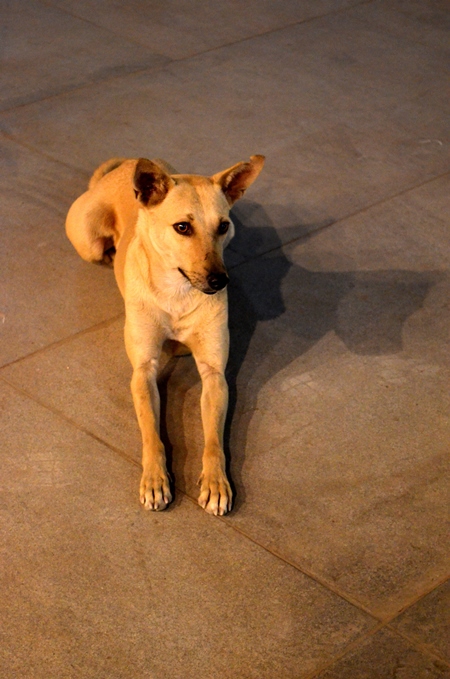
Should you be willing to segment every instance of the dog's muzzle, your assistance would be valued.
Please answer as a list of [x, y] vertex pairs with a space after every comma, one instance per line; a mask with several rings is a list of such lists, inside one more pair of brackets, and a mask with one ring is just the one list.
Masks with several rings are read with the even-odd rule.
[[201, 280], [196, 277], [189, 276], [179, 267], [179, 272], [190, 282], [192, 286], [207, 294], [211, 295], [215, 294], [224, 288], [229, 282], [228, 274], [222, 271], [212, 272], [206, 276], [206, 280], [208, 287], [206, 290]]

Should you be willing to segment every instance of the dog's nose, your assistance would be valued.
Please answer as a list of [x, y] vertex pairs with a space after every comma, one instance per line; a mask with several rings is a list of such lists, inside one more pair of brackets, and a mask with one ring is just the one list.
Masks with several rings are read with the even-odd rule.
[[212, 272], [207, 277], [207, 281], [210, 288], [216, 291], [222, 290], [229, 282], [229, 278], [227, 274], [223, 272]]

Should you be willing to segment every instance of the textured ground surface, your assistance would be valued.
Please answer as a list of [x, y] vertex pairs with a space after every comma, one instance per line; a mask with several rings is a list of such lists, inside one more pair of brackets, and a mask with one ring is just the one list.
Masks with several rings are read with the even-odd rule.
[[[448, 81], [450, 8], [446, 0], [302, 0], [270, 1], [14, 0], [1, 3], [0, 196], [1, 608], [1, 677], [144, 679], [441, 679], [450, 677], [448, 481], [450, 418], [449, 295], [450, 291]], [[199, 408], [200, 382], [191, 358], [179, 359], [163, 383], [164, 427], [176, 489], [173, 505], [163, 514], [144, 513], [138, 502], [140, 440], [129, 392], [130, 369], [123, 346], [123, 305], [110, 270], [83, 263], [67, 241], [63, 229], [65, 214], [98, 163], [112, 156], [161, 156], [185, 172], [214, 173], [254, 153], [267, 155], [265, 171], [233, 213], [239, 231], [228, 252], [232, 342], [229, 372], [232, 422], [227, 435], [236, 500], [233, 512], [223, 520], [209, 516], [195, 504], [202, 446]]]

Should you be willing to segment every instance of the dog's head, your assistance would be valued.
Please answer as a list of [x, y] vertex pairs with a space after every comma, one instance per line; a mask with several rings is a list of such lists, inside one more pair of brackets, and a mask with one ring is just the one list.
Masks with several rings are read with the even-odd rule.
[[223, 250], [234, 235], [234, 227], [229, 214], [231, 206], [239, 199], [258, 176], [264, 164], [264, 156], [254, 154], [248, 162], [241, 162], [210, 177], [194, 175], [168, 174], [158, 163], [142, 158], [138, 160], [133, 178], [135, 194], [145, 214], [145, 236], [163, 261], [165, 266], [187, 281], [195, 288], [207, 294], [214, 294], [226, 287], [229, 279], [223, 262]]

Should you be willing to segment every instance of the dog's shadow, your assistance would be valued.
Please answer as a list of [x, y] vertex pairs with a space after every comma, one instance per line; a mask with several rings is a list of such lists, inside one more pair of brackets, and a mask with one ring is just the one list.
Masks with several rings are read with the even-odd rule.
[[[441, 278], [437, 272], [415, 272], [406, 270], [354, 271], [334, 272], [312, 271], [293, 264], [282, 249], [278, 231], [271, 225], [267, 216], [259, 206], [244, 200], [232, 216], [236, 226], [236, 235], [230, 246], [226, 259], [230, 273], [229, 299], [230, 355], [227, 370], [227, 379], [229, 386], [229, 405], [225, 435], [225, 446], [231, 480], [235, 494], [235, 510], [245, 501], [245, 491], [241, 479], [249, 419], [246, 415], [256, 407], [259, 391], [273, 376], [311, 348], [330, 331], [334, 331], [350, 351], [358, 354], [375, 355], [396, 353], [402, 349], [402, 328], [409, 316], [421, 308], [430, 289]], [[199, 471], [192, 463], [193, 448], [201, 455], [202, 435], [198, 401], [200, 392], [199, 378], [192, 359], [178, 359], [179, 363], [172, 362], [165, 371], [160, 382], [162, 414], [161, 419], [162, 437], [167, 449], [169, 464], [177, 486], [191, 494]], [[302, 235], [313, 238], [320, 224], [295, 228], [294, 239]]]

